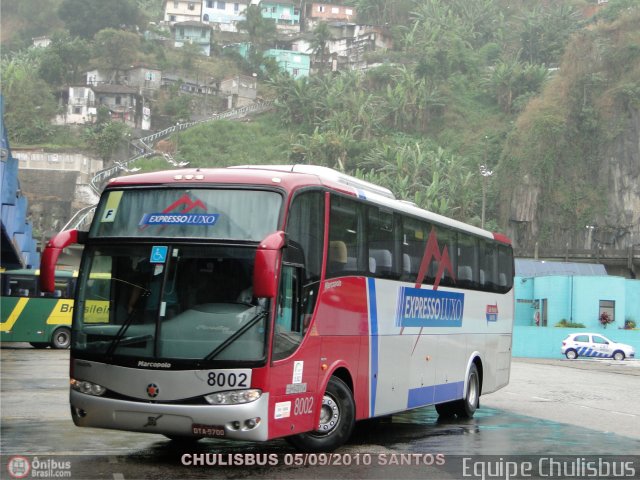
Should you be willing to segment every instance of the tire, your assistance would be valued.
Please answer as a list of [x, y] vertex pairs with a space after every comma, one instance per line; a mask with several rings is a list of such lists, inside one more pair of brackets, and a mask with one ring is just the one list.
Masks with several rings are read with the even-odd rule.
[[69, 329], [65, 327], [56, 329], [52, 336], [51, 347], [57, 349], [68, 349], [70, 345], [71, 341], [71, 333]]
[[323, 397], [318, 428], [313, 431], [285, 438], [290, 444], [300, 451], [309, 452], [325, 452], [334, 450], [346, 442], [351, 435], [355, 424], [355, 405], [352, 393], [348, 386], [339, 378], [332, 376], [329, 381]]
[[618, 361], [623, 361], [625, 358], [625, 353], [619, 350], [617, 351], [615, 351], [612, 358]]
[[435, 404], [435, 408], [440, 418], [446, 419], [454, 417], [455, 415], [454, 407], [456, 402], [446, 402], [448, 403]]
[[565, 352], [566, 359], [573, 360], [577, 358], [578, 356], [577, 352], [573, 349], [570, 349]]
[[44, 349], [48, 347], [49, 345], [48, 343], [44, 342], [29, 342], [31, 346], [37, 349]]
[[481, 389], [479, 373], [475, 364], [472, 364], [469, 371], [467, 379], [467, 390], [464, 398], [458, 401], [452, 402], [452, 409], [459, 419], [471, 419], [479, 406], [479, 400]]

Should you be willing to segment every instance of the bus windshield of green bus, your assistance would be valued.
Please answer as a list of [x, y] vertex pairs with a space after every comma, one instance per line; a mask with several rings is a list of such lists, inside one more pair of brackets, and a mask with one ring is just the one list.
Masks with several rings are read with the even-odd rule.
[[[74, 334], [72, 348], [76, 351], [90, 354], [159, 360], [204, 361], [223, 360], [260, 362], [265, 356], [266, 305], [253, 298], [251, 283], [255, 252], [255, 246], [181, 245], [164, 243], [160, 245], [132, 245], [86, 246], [83, 267], [79, 280], [77, 310], [73, 325]], [[104, 312], [93, 311], [106, 300], [110, 307]]]
[[277, 229], [282, 199], [281, 195], [274, 191], [239, 189], [195, 189], [173, 188], [151, 189], [111, 190], [103, 196], [90, 232], [90, 237], [156, 237], [228, 239], [258, 242]]

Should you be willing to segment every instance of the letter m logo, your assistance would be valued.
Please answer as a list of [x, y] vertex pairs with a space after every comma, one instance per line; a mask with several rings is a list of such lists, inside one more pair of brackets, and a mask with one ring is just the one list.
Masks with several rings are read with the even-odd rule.
[[423, 282], [432, 259], [435, 259], [438, 267], [433, 286], [433, 290], [437, 290], [446, 269], [449, 272], [455, 283], [456, 279], [451, 263], [447, 246], [445, 245], [441, 253], [439, 247], [435, 227], [433, 227], [429, 235], [425, 250], [417, 276], [415, 288], [420, 288]]

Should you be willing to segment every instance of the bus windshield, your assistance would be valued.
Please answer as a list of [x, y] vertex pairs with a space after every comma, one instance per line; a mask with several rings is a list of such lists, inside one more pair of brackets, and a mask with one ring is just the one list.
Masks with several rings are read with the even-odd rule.
[[154, 237], [228, 239], [259, 242], [269, 234], [276, 230], [282, 201], [281, 195], [273, 191], [238, 189], [193, 189], [175, 188], [153, 189], [112, 190], [104, 194], [90, 232], [90, 238], [119, 237]]
[[[185, 245], [163, 243], [158, 245], [87, 246], [79, 284], [77, 303], [78, 308], [73, 325], [73, 349], [90, 354], [158, 360], [203, 361], [229, 360], [257, 362], [265, 357], [266, 316], [264, 306], [252, 297], [251, 281], [255, 252], [255, 246]], [[106, 300], [110, 303], [108, 314], [96, 315], [95, 305]]]

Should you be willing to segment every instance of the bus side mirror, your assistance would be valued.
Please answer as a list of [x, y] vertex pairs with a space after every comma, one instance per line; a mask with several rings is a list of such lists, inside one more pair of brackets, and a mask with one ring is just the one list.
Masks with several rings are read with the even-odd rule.
[[40, 291], [52, 293], [55, 289], [55, 270], [58, 258], [63, 249], [73, 244], [83, 244], [86, 238], [88, 232], [79, 231], [74, 229], [60, 232], [50, 239], [45, 248], [42, 254], [40, 268]]
[[274, 298], [277, 293], [278, 281], [277, 277], [279, 260], [281, 251], [286, 243], [286, 237], [284, 231], [278, 231], [266, 237], [259, 245], [256, 252], [253, 275], [253, 295], [257, 298]]

